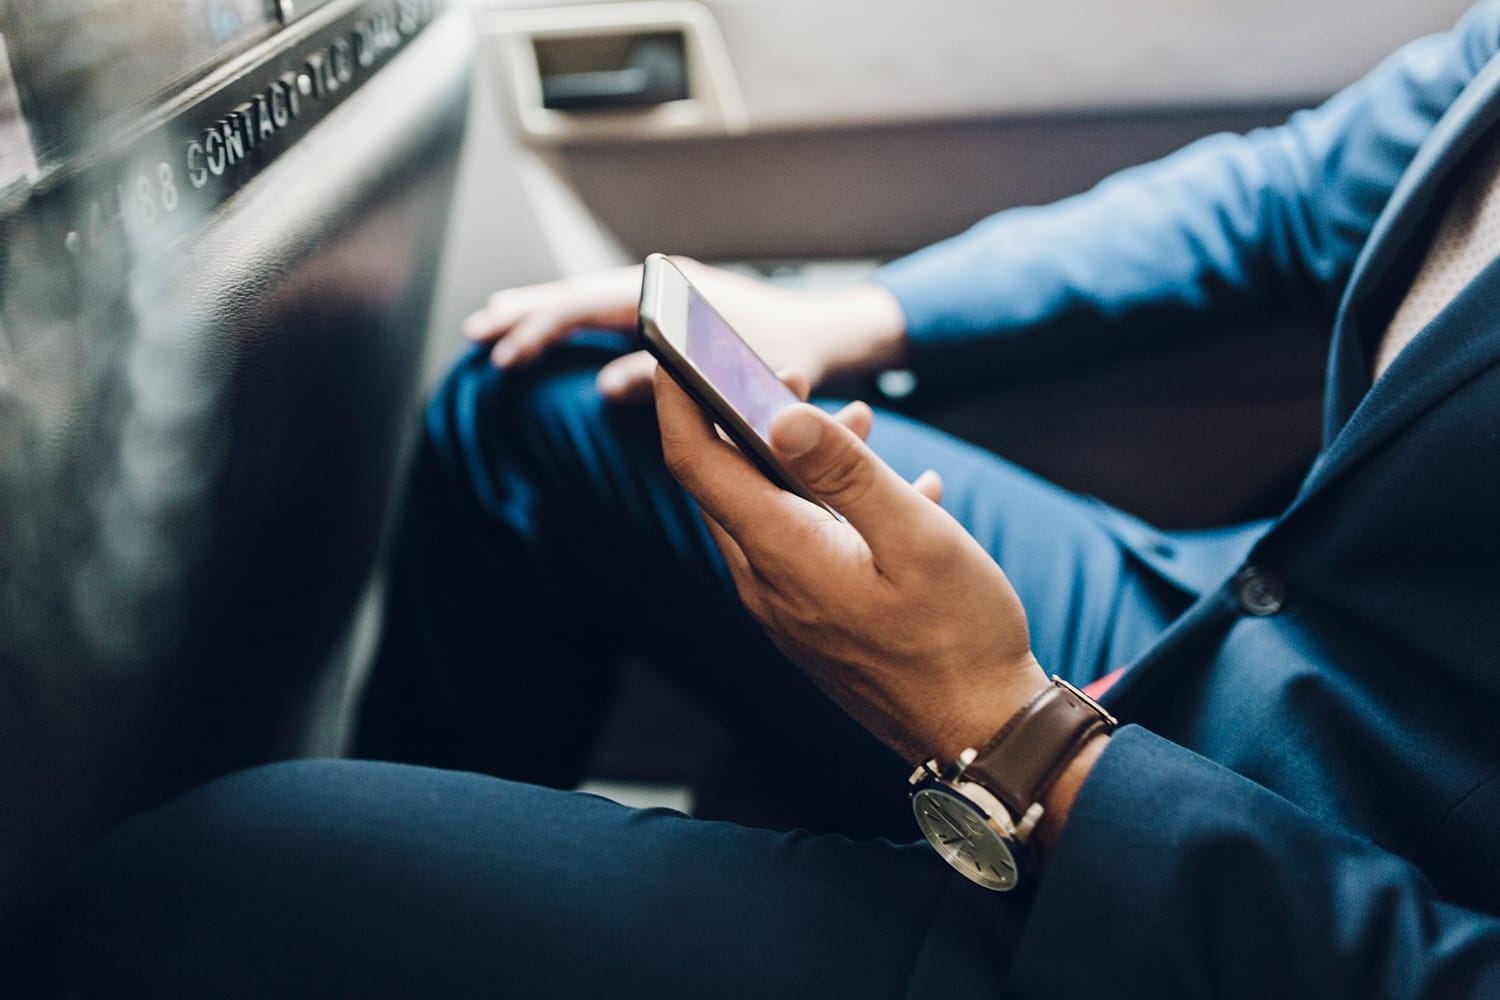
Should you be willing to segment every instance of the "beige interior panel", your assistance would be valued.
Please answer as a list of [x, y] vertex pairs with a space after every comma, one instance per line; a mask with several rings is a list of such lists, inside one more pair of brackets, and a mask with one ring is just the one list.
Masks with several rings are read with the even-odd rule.
[[716, 260], [892, 256], [943, 238], [1004, 207], [1049, 202], [1086, 188], [1120, 168], [1159, 157], [1208, 132], [1225, 128], [1246, 129], [1282, 118], [1284, 108], [1240, 111], [1078, 115], [835, 129], [822, 132], [785, 132], [669, 143], [597, 144], [570, 150], [555, 161], [566, 182], [633, 258], [661, 249]]
[[[1453, 24], [1472, 0], [1264, 0], [1219, 4], [1196, 0], [1052, 0], [1046, 3], [979, 0], [701, 0], [721, 29], [751, 129], [781, 129], [846, 124], [1147, 107], [1212, 106], [1249, 101], [1277, 103], [1323, 95], [1352, 80], [1401, 43]], [[537, 10], [574, 6], [563, 0], [478, 0], [483, 11]]]
[[1147, 107], [1293, 101], [1333, 91], [1407, 40], [1449, 25], [1470, 5], [1470, 0], [1245, 0], [1233, 4], [1200, 0], [1055, 0], [1043, 3], [1008, 0], [707, 0], [724, 28], [753, 128], [807, 127], [827, 124]]

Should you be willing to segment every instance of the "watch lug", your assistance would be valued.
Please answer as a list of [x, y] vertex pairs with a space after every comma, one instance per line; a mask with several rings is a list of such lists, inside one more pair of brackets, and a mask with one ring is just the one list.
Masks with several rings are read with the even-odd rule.
[[931, 759], [916, 767], [908, 779], [909, 785], [916, 786], [928, 780], [940, 777], [939, 765], [935, 759]]
[[1021, 842], [1025, 843], [1045, 813], [1044, 805], [1040, 802], [1036, 802], [1031, 805], [1015, 827], [1015, 838]]
[[1099, 714], [1108, 724], [1112, 728], [1118, 727], [1118, 720], [1110, 713], [1095, 699], [1080, 688], [1056, 675], [1052, 675], [1052, 682], [1066, 689]]
[[955, 780], [961, 777], [967, 769], [978, 758], [978, 750], [974, 748], [968, 748], [961, 752], [954, 763], [953, 776]]

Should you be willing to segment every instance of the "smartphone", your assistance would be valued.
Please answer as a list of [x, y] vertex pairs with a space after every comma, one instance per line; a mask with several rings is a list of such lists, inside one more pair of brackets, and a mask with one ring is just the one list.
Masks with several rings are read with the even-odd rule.
[[639, 314], [639, 329], [652, 355], [766, 477], [781, 488], [822, 506], [775, 457], [769, 445], [770, 426], [779, 411], [800, 401], [666, 256], [654, 253], [645, 260]]

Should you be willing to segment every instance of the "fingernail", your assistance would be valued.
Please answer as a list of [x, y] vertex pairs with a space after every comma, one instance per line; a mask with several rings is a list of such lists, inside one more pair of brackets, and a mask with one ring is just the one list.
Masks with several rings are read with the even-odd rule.
[[800, 406], [778, 419], [774, 431], [775, 443], [778, 449], [791, 458], [800, 457], [810, 452], [817, 446], [822, 434], [822, 426], [817, 414], [808, 407]]
[[513, 355], [513, 351], [497, 349], [492, 354], [492, 363], [497, 367], [503, 368], [511, 362]]
[[623, 388], [624, 380], [618, 372], [605, 370], [600, 372], [596, 380], [597, 389], [603, 394], [610, 395], [619, 391]]

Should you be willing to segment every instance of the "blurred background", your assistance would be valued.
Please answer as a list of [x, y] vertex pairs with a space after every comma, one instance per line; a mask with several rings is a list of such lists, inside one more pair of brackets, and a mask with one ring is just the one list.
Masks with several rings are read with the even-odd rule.
[[[457, 349], [459, 321], [493, 291], [674, 251], [803, 284], [839, 284], [1006, 207], [1052, 201], [1209, 133], [1272, 124], [1355, 79], [1402, 43], [1453, 24], [1467, 0], [1261, 0], [1257, 3], [959, 0], [637, 0], [582, 4], [533, 0], [3, 0], [0, 4], [0, 917], [22, 915], [66, 861], [121, 817], [232, 768], [286, 756], [344, 752], [352, 702], [377, 639], [384, 555], [423, 394]], [[1292, 489], [1315, 448], [1327, 315], [1284, 329], [1249, 316], [1218, 335], [1124, 364], [1101, 354], [1085, 371], [1020, 379], [980, 398], [934, 401], [904, 372], [840, 389], [922, 416], [1057, 480], [1173, 528], [1265, 515]], [[622, 798], [775, 824], [778, 810], [769, 782], [714, 723], [634, 663], [594, 765], [595, 786]]]

